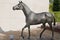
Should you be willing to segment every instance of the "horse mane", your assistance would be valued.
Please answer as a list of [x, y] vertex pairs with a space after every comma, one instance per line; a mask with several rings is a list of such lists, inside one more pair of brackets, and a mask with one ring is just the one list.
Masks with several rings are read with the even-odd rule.
[[24, 3], [22, 1], [22, 4], [28, 12], [32, 12], [30, 8]]

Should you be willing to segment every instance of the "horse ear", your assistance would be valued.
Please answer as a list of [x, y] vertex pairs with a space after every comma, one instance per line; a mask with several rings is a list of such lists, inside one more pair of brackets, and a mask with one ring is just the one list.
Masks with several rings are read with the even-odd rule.
[[22, 1], [19, 1], [19, 3], [22, 3]]
[[22, 3], [22, 1], [19, 1], [19, 3]]
[[22, 2], [23, 1], [19, 2], [22, 3]]

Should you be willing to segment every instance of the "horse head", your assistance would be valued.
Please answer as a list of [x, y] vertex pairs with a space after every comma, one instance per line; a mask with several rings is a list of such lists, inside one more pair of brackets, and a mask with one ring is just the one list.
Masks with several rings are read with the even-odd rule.
[[20, 1], [19, 2], [17, 5], [13, 6], [13, 10], [22, 10], [23, 8], [23, 7], [22, 3], [24, 2]]

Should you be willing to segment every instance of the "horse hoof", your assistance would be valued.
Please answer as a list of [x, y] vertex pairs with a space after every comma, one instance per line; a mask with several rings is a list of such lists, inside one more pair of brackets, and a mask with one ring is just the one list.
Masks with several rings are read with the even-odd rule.
[[52, 37], [51, 40], [54, 40]]
[[30, 39], [30, 37], [27, 38]]
[[24, 36], [21, 35], [21, 36], [24, 40]]
[[24, 36], [21, 37], [24, 39]]
[[41, 40], [41, 35], [40, 38]]
[[42, 40], [42, 38], [39, 38], [39, 40]]

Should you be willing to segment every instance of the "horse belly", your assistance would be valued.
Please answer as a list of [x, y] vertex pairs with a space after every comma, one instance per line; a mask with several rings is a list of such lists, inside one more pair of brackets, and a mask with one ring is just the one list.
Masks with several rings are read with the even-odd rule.
[[44, 23], [46, 21], [44, 19], [40, 19], [38, 20], [34, 20], [30, 21], [30, 24], [33, 25]]
[[43, 21], [37, 21], [39, 22], [34, 21], [36, 22], [31, 22], [30, 25], [34, 25], [44, 23]]

